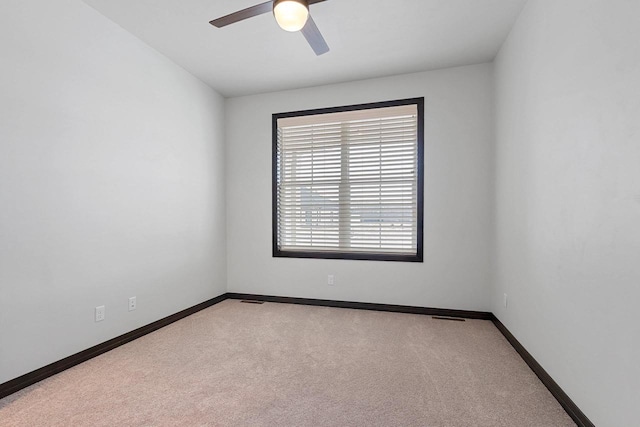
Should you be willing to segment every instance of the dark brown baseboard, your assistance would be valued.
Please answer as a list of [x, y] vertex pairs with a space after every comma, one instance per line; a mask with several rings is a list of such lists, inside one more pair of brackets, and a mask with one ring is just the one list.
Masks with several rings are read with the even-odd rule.
[[526, 349], [522, 345], [495, 315], [492, 315], [492, 320], [495, 325], [525, 362], [538, 377], [560, 404], [567, 413], [579, 427], [596, 427], [553, 379]]
[[549, 390], [568, 414], [576, 423], [578, 427], [596, 427], [543, 368], [500, 321], [493, 313], [488, 312], [396, 305], [315, 299], [235, 293], [226, 293], [217, 297], [181, 311], [90, 348], [6, 382], [0, 385], [0, 399], [90, 359], [120, 346], [227, 299], [233, 299], [249, 301], [258, 301], [357, 309], [461, 318], [491, 320], [541, 381]]
[[0, 399], [81, 363], [120, 346], [143, 336], [197, 312], [227, 299], [226, 293], [217, 297], [191, 307], [144, 326], [104, 342], [33, 371], [16, 378], [0, 384]]
[[330, 300], [275, 296], [259, 295], [239, 293], [227, 293], [227, 298], [232, 299], [259, 301], [294, 304], [357, 309], [392, 312], [461, 318], [492, 320], [494, 317], [492, 313], [466, 310], [447, 309], [423, 307], [385, 304]]

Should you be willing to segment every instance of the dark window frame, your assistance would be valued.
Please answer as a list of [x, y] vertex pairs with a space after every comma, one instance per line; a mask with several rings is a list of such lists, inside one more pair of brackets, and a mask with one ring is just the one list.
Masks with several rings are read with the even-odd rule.
[[[415, 262], [423, 262], [424, 172], [424, 97], [378, 102], [298, 111], [272, 114], [272, 243], [273, 257], [296, 258], [334, 259], [365, 260]], [[278, 119], [341, 112], [364, 110], [398, 106], [416, 104], [418, 113], [417, 122], [417, 241], [416, 255], [387, 254], [364, 252], [312, 251], [302, 251], [280, 250], [278, 246], [277, 188], [277, 139]]]

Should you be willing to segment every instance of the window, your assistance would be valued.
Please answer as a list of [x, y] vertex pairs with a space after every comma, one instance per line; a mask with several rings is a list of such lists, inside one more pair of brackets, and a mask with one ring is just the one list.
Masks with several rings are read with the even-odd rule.
[[273, 114], [273, 256], [280, 257], [355, 259], [422, 262], [423, 196], [423, 98], [277, 114]]

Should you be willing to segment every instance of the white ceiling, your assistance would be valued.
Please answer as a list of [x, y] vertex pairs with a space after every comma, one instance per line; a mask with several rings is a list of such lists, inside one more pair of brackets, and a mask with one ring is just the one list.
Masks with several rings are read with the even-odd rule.
[[300, 33], [289, 33], [279, 29], [271, 13], [259, 16], [219, 29], [209, 25], [208, 21], [264, 1], [260, 0], [84, 0], [91, 6], [228, 97], [304, 87], [492, 61], [508, 34], [526, 0], [330, 0], [310, 6], [311, 14], [331, 49], [326, 55], [316, 56]]

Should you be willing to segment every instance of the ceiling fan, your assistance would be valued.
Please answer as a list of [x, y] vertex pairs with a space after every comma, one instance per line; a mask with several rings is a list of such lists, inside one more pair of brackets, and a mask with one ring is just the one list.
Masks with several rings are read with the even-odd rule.
[[309, 13], [309, 5], [325, 1], [327, 0], [271, 0], [266, 2], [244, 9], [210, 21], [210, 24], [219, 28], [259, 15], [272, 11], [278, 24], [282, 29], [292, 32], [301, 31], [309, 44], [317, 55], [322, 55], [330, 50], [323, 37]]

